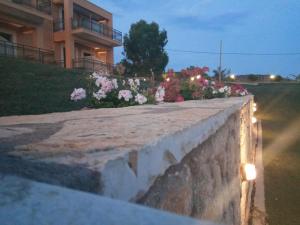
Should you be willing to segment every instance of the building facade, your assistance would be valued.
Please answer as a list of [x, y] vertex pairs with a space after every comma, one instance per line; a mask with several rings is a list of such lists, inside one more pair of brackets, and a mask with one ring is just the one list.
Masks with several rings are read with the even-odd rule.
[[109, 66], [113, 64], [113, 48], [122, 44], [122, 33], [112, 28], [113, 21], [111, 13], [101, 8], [86, 0], [0, 0], [0, 54], [37, 60], [46, 63], [54, 61], [67, 68], [86, 68], [91, 70], [95, 70], [104, 65]]

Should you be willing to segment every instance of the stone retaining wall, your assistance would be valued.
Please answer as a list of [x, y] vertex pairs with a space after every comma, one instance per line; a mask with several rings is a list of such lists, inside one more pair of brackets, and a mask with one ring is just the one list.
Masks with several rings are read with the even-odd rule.
[[252, 96], [239, 98], [218, 99], [156, 105], [149, 105], [116, 109], [101, 109], [33, 116], [5, 117], [0, 118], [0, 172], [18, 175], [39, 181], [94, 193], [117, 199], [134, 202], [184, 215], [205, 219], [220, 223], [237, 225], [246, 224], [249, 208], [251, 183], [242, 182], [240, 176], [240, 164], [254, 161], [252, 147], [253, 143], [251, 117], [252, 113]]

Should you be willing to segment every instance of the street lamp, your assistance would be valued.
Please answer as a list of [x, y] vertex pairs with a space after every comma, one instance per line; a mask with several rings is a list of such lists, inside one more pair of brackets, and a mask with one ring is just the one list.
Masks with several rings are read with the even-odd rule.
[[273, 80], [277, 77], [273, 74], [271, 74], [270, 77], [271, 80]]
[[236, 77], [235, 74], [231, 74], [229, 77], [231, 78], [229, 79], [235, 80]]

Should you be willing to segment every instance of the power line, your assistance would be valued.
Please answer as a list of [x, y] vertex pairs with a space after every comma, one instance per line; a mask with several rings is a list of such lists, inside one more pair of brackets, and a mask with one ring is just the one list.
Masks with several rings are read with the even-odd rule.
[[[279, 56], [296, 55], [300, 55], [300, 52], [295, 52], [277, 53], [263, 53], [245, 52], [222, 52], [222, 55], [242, 55], [259, 56]], [[221, 52], [207, 51], [195, 51], [189, 50], [171, 49], [167, 49], [165, 50], [176, 52], [185, 53], [200, 54], [204, 54], [219, 55], [220, 53]]]

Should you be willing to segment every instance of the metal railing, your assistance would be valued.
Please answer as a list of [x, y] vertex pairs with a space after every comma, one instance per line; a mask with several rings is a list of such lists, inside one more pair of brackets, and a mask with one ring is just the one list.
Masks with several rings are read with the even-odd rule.
[[45, 64], [50, 64], [54, 63], [54, 51], [37, 48], [30, 46], [18, 44], [6, 41], [0, 41], [0, 56], [9, 57], [19, 58], [23, 59], [37, 62]]
[[87, 30], [91, 31], [98, 34], [109, 38], [116, 41], [120, 44], [122, 44], [122, 32], [121, 32], [110, 27], [104, 24], [98, 23], [95, 21], [90, 19], [90, 18], [84, 16], [80, 16], [82, 17], [72, 19], [72, 28], [75, 29], [79, 28], [83, 28]]
[[107, 64], [99, 60], [97, 60], [90, 58], [79, 58], [73, 60], [73, 68], [90, 72], [97, 72], [108, 73], [108, 74], [112, 72], [114, 67], [112, 64]]
[[62, 19], [58, 20], [57, 20], [53, 22], [53, 31], [55, 32], [59, 31], [63, 31], [64, 29], [64, 20]]
[[36, 9], [45, 13], [50, 14], [52, 13], [52, 5], [51, 0], [9, 0], [17, 4], [28, 6]]

